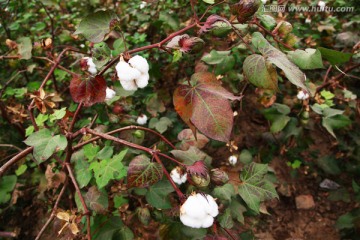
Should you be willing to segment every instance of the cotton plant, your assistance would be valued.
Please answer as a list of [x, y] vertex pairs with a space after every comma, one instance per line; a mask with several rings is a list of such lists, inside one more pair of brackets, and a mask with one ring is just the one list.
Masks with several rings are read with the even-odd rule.
[[146, 59], [141, 56], [137, 55], [126, 62], [122, 57], [119, 62], [116, 66], [117, 75], [123, 88], [127, 91], [135, 91], [139, 88], [144, 88], [148, 85], [149, 77], [149, 65]]

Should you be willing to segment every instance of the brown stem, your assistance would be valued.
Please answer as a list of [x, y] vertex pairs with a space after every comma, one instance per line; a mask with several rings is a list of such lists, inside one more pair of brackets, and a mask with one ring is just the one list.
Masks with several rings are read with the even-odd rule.
[[18, 235], [14, 232], [6, 232], [0, 231], [0, 237], [3, 238], [16, 238], [17, 236]]
[[7, 170], [13, 165], [19, 161], [24, 157], [26, 156], [33, 151], [33, 147], [29, 147], [19, 153], [11, 159], [4, 164], [0, 169], [0, 177], [2, 177]]
[[65, 165], [67, 168], [69, 175], [70, 179], [71, 179], [77, 193], [84, 210], [84, 215], [86, 215], [87, 221], [87, 239], [90, 240], [91, 240], [91, 236], [90, 221], [90, 212], [88, 209], [84, 199], [81, 193], [80, 189], [76, 180], [73, 173], [70, 163], [66, 162]]
[[240, 34], [237, 30], [235, 26], [232, 24], [231, 25], [231, 26], [236, 35], [237, 35], [246, 46], [254, 55], [256, 53], [253, 49], [249, 44]]
[[[132, 126], [129, 126], [111, 131], [106, 133], [106, 134], [110, 135], [124, 131], [129, 130], [141, 130], [149, 132], [154, 134], [158, 136], [166, 143], [174, 149], [176, 149], [176, 147], [166, 138], [162, 135], [155, 131], [144, 127], [131, 125]], [[74, 152], [75, 151], [85, 145], [92, 142], [100, 139], [102, 137], [94, 137], [73, 147]], [[76, 134], [75, 132], [74, 135]]]
[[151, 155], [153, 155], [155, 159], [162, 167], [164, 173], [170, 182], [177, 194], [180, 200], [183, 201], [186, 199], [184, 195], [180, 190], [176, 184], [174, 182], [170, 175], [166, 169], [164, 165], [160, 159], [158, 155], [158, 152], [155, 152]]
[[[64, 67], [60, 65], [59, 65], [56, 67], [68, 73], [73, 76], [77, 75], [79, 75], [75, 73]], [[54, 64], [56, 63], [52, 60], [46, 57], [41, 57], [33, 56], [34, 59], [44, 60], [49, 62], [53, 64]]]
[[51, 213], [49, 218], [42, 228], [41, 229], [37, 236], [36, 236], [35, 240], [39, 240], [42, 235], [48, 226], [52, 221], [56, 215], [56, 213], [60, 200], [62, 197], [66, 189], [68, 183], [68, 179], [66, 179], [60, 192], [54, 205]]

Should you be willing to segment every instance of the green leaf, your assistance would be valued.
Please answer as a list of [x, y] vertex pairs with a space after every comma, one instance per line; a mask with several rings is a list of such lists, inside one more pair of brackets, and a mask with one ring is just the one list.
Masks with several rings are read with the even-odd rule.
[[222, 51], [210, 50], [212, 51], [208, 54], [202, 57], [201, 60], [210, 65], [213, 65], [221, 63], [230, 53], [232, 51]]
[[123, 164], [122, 165], [122, 160], [124, 157], [128, 149], [124, 149], [126, 150], [123, 150], [117, 155], [110, 159], [105, 159], [99, 162], [97, 161], [91, 163], [89, 169], [93, 170], [97, 185], [100, 189], [107, 185], [111, 179], [112, 180], [116, 179], [118, 180], [126, 176], [126, 170]]
[[173, 53], [173, 57], [172, 62], [174, 63], [179, 61], [182, 57], [182, 52], [179, 50], [175, 50]]
[[112, 157], [113, 153], [113, 147], [111, 146], [106, 146], [96, 154], [96, 158], [101, 160], [102, 159], [108, 159]]
[[348, 62], [351, 58], [353, 54], [351, 53], [346, 53], [334, 50], [321, 47], [316, 48], [321, 52], [322, 57], [330, 62], [330, 64], [335, 65], [339, 65]]
[[110, 24], [113, 19], [117, 19], [117, 17], [113, 12], [107, 11], [98, 11], [87, 16], [81, 21], [77, 29], [74, 33], [75, 34], [80, 34], [84, 35], [85, 38], [92, 42], [97, 43], [101, 42], [104, 38], [105, 35], [110, 32]]
[[126, 50], [125, 45], [125, 43], [123, 39], [124, 38], [120, 38], [116, 40], [115, 41], [113, 44], [114, 51], [113, 49], [111, 53], [112, 56], [116, 56], [125, 51]]
[[216, 2], [213, 0], [201, 0], [204, 2], [208, 4], [213, 4]]
[[266, 179], [266, 175], [268, 170], [268, 165], [266, 164], [251, 163], [244, 168], [240, 175], [240, 178], [242, 182], [238, 189], [240, 197], [247, 203], [248, 207], [257, 213], [259, 213], [260, 206], [260, 202], [266, 200], [278, 197], [274, 185]]
[[219, 216], [218, 220], [220, 224], [221, 227], [223, 228], [230, 229], [234, 226], [234, 222], [233, 222], [231, 214], [231, 211], [228, 207], [223, 214]]
[[252, 54], [246, 58], [243, 64], [243, 68], [244, 74], [249, 81], [251, 83], [257, 87], [266, 89], [277, 90], [278, 88], [278, 83], [276, 70], [272, 65], [267, 62], [263, 56], [256, 54]]
[[98, 69], [102, 68], [111, 58], [111, 50], [105, 42], [99, 42], [101, 43], [94, 44], [94, 46], [92, 50], [92, 58], [94, 63]]
[[99, 152], [100, 148], [98, 145], [94, 145], [90, 143], [91, 144], [88, 144], [83, 147], [84, 151], [84, 154], [90, 162], [94, 159], [98, 152]]
[[36, 117], [35, 121], [38, 126], [44, 126], [44, 123], [49, 119], [49, 115], [47, 114], [40, 114]]
[[279, 68], [283, 70], [286, 76], [290, 82], [299, 87], [309, 92], [308, 88], [305, 85], [305, 74], [293, 63], [286, 57], [286, 55], [276, 48], [271, 45], [263, 36], [260, 32], [255, 32], [252, 36], [252, 43], [262, 54], [269, 62], [275, 64]]
[[74, 153], [73, 154], [71, 160], [75, 165], [74, 169], [75, 171], [75, 176], [77, 181], [80, 188], [87, 186], [91, 179], [93, 175], [91, 170], [89, 168], [89, 163], [85, 160], [84, 151], [83, 149], [82, 149]]
[[337, 161], [334, 156], [325, 156], [316, 159], [316, 163], [325, 173], [333, 175], [337, 175], [341, 173], [341, 171], [338, 165]]
[[[343, 115], [334, 115], [336, 116], [327, 117], [323, 117], [322, 122], [323, 127], [335, 138], [336, 138], [336, 136], [333, 130], [345, 127], [351, 124], [352, 123], [350, 119], [347, 116]], [[325, 111], [327, 108], [323, 111], [325, 112]]]
[[112, 216], [109, 218], [105, 216], [99, 215], [98, 214], [95, 218], [94, 223], [91, 230], [95, 232], [94, 233], [93, 238], [96, 239], [117, 240], [130, 240], [134, 239], [134, 235], [130, 229], [126, 226], [123, 223], [120, 217], [116, 216]]
[[130, 187], [146, 187], [151, 185], [157, 182], [161, 179], [163, 175], [163, 171], [162, 166], [158, 163], [154, 162], [150, 162], [150, 160], [147, 156], [143, 155], [138, 155], [140, 156], [137, 156], [131, 161], [129, 165], [127, 179], [129, 188]]
[[182, 150], [174, 150], [170, 151], [175, 157], [176, 159], [181, 160], [184, 164], [188, 165], [192, 165], [193, 164], [197, 161], [204, 161], [207, 166], [210, 167], [212, 159], [211, 157], [201, 150], [194, 146], [190, 146], [188, 150], [184, 151]]
[[213, 196], [222, 200], [224, 200], [231, 201], [231, 197], [235, 195], [234, 190], [234, 186], [232, 184], [228, 183], [222, 186], [216, 187], [215, 187], [213, 191]]
[[231, 201], [230, 205], [229, 209], [230, 207], [232, 217], [238, 221], [239, 222], [243, 224], [244, 224], [244, 218], [243, 213], [246, 212], [246, 207], [244, 206], [236, 200], [232, 200], [234, 201]]
[[23, 142], [29, 146], [33, 146], [34, 148], [33, 152], [34, 158], [39, 162], [37, 163], [41, 163], [47, 160], [57, 149], [59, 150], [63, 150], [66, 148], [67, 144], [67, 140], [65, 136], [61, 135], [55, 135], [54, 137], [49, 129], [43, 129], [33, 133]]
[[174, 191], [174, 189], [170, 183], [170, 182], [166, 180], [162, 180], [151, 186], [150, 187], [145, 196], [148, 203], [154, 207], [156, 208], [163, 209], [169, 209], [172, 207], [169, 198], [169, 194]]
[[226, 56], [223, 60], [223, 61], [216, 65], [215, 70], [215, 75], [227, 74], [228, 72], [228, 71], [232, 70], [235, 64], [235, 60], [234, 56], [230, 55], [231, 56]]
[[27, 169], [27, 165], [25, 164], [23, 164], [19, 166], [17, 170], [15, 170], [16, 177], [17, 176], [19, 176], [23, 174]]
[[21, 56], [20, 59], [24, 59], [26, 60], [31, 59], [32, 55], [31, 50], [32, 52], [32, 46], [31, 39], [28, 37], [22, 37], [17, 40], [18, 48], [18, 54]]
[[7, 203], [11, 198], [10, 192], [12, 192], [15, 186], [17, 181], [17, 177], [14, 175], [8, 175], [6, 176], [2, 176], [4, 177], [0, 178], [0, 204]]
[[298, 66], [302, 69], [315, 69], [324, 68], [323, 64], [320, 51], [317, 49], [306, 48], [308, 49], [302, 50], [297, 50], [288, 52], [288, 58]]
[[287, 105], [275, 103], [276, 104], [273, 104], [271, 108], [265, 109], [262, 112], [267, 120], [269, 120], [271, 123], [270, 131], [274, 133], [278, 132], [285, 128], [285, 127], [290, 120], [291, 118], [286, 115], [290, 113], [290, 109]]
[[55, 122], [53, 121], [61, 119], [65, 116], [66, 112], [66, 107], [62, 108], [58, 110], [55, 110], [53, 114], [51, 114], [49, 120], [50, 118], [50, 122]]
[[261, 26], [262, 24], [266, 29], [270, 30], [274, 29], [277, 24], [275, 19], [272, 16], [264, 14], [260, 15], [260, 14], [256, 17], [260, 19]]

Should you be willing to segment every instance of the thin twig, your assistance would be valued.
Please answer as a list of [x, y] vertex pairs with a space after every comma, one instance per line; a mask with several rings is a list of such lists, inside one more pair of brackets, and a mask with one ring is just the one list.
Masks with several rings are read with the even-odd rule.
[[[149, 132], [154, 134], [158, 136], [166, 143], [174, 149], [176, 149], [176, 147], [166, 138], [162, 135], [155, 131], [144, 127], [131, 125], [126, 127], [117, 129], [106, 133], [106, 134], [110, 135], [124, 131], [129, 130], [141, 130]], [[75, 151], [87, 144], [100, 139], [102, 137], [94, 137], [84, 142], [80, 143], [73, 147], [73, 151]], [[74, 133], [75, 136], [78, 133]]]
[[22, 151], [22, 149], [12, 144], [0, 144], [0, 147], [8, 147], [17, 149], [18, 151]]
[[51, 213], [49, 218], [36, 237], [35, 240], [39, 240], [42, 235], [48, 226], [52, 221], [56, 215], [56, 213], [60, 200], [62, 197], [66, 189], [68, 183], [68, 179], [66, 179], [60, 192], [54, 205]]
[[26, 156], [33, 151], [33, 147], [29, 147], [19, 153], [11, 159], [4, 164], [0, 169], [0, 177], [2, 177], [7, 170], [13, 165], [19, 161], [24, 157]]
[[0, 231], [0, 237], [3, 238], [16, 238], [17, 236], [18, 235], [14, 232], [6, 232]]
[[80, 189], [76, 180], [73, 173], [70, 163], [66, 162], [65, 165], [67, 168], [69, 175], [70, 179], [71, 179], [77, 193], [84, 210], [84, 215], [86, 215], [87, 221], [87, 239], [90, 240], [91, 240], [91, 235], [90, 220], [91, 222], [90, 216], [90, 212], [88, 209], [84, 199], [81, 193]]

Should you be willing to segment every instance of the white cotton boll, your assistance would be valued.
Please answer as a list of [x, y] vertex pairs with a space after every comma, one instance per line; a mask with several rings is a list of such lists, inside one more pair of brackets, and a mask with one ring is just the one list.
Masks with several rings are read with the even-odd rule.
[[181, 185], [181, 184], [186, 182], [187, 178], [187, 174], [186, 173], [181, 175], [181, 172], [180, 171], [177, 167], [175, 168], [171, 171], [170, 175], [173, 181], [179, 185]]
[[115, 98], [116, 92], [110, 88], [107, 87], [106, 90], [106, 95], [105, 100], [109, 100], [113, 98], [114, 96]]
[[88, 57], [86, 57], [82, 58], [86, 60], [86, 63], [88, 67], [88, 69], [87, 69], [89, 73], [92, 73], [90, 74], [95, 75], [97, 72], [96, 66], [93, 61], [93, 59]]
[[136, 83], [136, 85], [140, 88], [144, 88], [148, 85], [149, 79], [149, 74], [147, 73], [143, 73], [145, 74], [141, 74], [141, 76], [139, 78], [135, 79]]
[[182, 183], [185, 183], [187, 180], [187, 173], [186, 173], [182, 175], [180, 180], [181, 180]]
[[137, 69], [138, 70], [142, 73], [148, 73], [149, 69], [149, 65], [146, 59], [141, 56], [137, 55], [136, 55], [129, 60], [129, 65], [130, 63], [132, 67]]
[[136, 69], [132, 68], [128, 63], [124, 61], [120, 61], [115, 67], [117, 72], [118, 78], [122, 81], [132, 81], [139, 77], [140, 77], [141, 73]]
[[298, 92], [297, 97], [299, 100], [305, 100], [309, 98], [309, 94], [306, 92], [302, 90]]
[[266, 4], [267, 0], [262, 0], [260, 1], [264, 4]]
[[191, 195], [181, 207], [180, 212], [181, 210], [181, 213], [185, 214], [192, 218], [203, 218], [207, 215], [203, 207], [200, 203], [199, 200], [196, 195]]
[[144, 9], [142, 8], [146, 7], [147, 3], [148, 2], [142, 1], [140, 4], [140, 9]]
[[237, 161], [237, 156], [233, 155], [228, 158], [229, 163], [233, 166], [236, 165]]
[[306, 24], [310, 24], [311, 23], [311, 19], [310, 18], [306, 18], [305, 22]]
[[200, 203], [203, 207], [206, 213], [212, 216], [212, 217], [216, 217], [218, 214], [218, 206], [213, 197], [209, 195], [203, 195], [198, 193], [197, 195], [197, 199], [198, 197]]
[[146, 123], [148, 119], [146, 115], [145, 114], [141, 114], [139, 117], [138, 115], [137, 122], [139, 125], [143, 125], [146, 124]]
[[120, 80], [120, 82], [122, 86], [125, 89], [123, 90], [130, 91], [136, 91], [137, 89], [137, 85], [136, 87], [135, 81], [126, 81]]
[[319, 1], [318, 4], [318, 5], [320, 8], [324, 8], [326, 5], [327, 4], [323, 1]]
[[202, 222], [202, 226], [200, 227], [204, 228], [207, 228], [213, 225], [214, 219], [213, 217], [208, 215], [208, 216], [204, 218]]
[[200, 228], [202, 225], [202, 221], [201, 221], [197, 219], [192, 218], [185, 214], [186, 215], [181, 215], [180, 218], [181, 222], [185, 225], [193, 228]]

